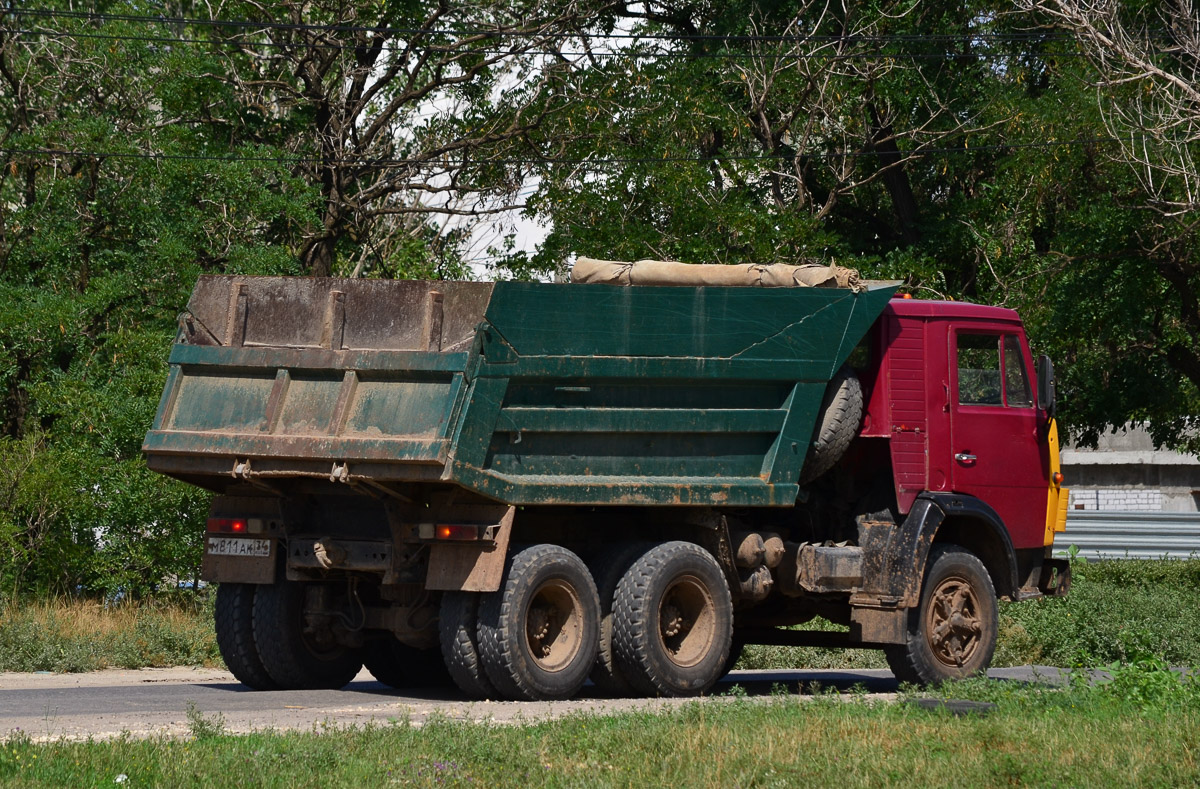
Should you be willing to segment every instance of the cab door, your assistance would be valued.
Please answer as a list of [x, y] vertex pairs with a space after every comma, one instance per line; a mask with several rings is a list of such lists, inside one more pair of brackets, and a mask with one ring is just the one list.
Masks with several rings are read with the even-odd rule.
[[1039, 419], [1033, 396], [1030, 358], [1022, 331], [1011, 325], [971, 324], [951, 327], [950, 359], [951, 453], [952, 487], [957, 492], [974, 496], [989, 504], [1005, 522], [1015, 548], [1039, 547], [1044, 543], [1046, 473], [1040, 448]]

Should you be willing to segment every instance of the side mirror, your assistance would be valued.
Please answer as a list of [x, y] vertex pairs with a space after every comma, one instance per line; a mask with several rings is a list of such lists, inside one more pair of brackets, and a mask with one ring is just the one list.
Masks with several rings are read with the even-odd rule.
[[1038, 389], [1038, 407], [1046, 412], [1048, 418], [1054, 418], [1056, 410], [1056, 383], [1053, 363], [1047, 355], [1041, 355], [1038, 359], [1037, 367]]

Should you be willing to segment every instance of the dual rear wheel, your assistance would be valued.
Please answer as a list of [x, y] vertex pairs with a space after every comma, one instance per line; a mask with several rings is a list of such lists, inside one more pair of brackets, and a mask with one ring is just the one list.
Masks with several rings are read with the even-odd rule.
[[306, 595], [317, 593], [313, 585], [284, 581], [271, 585], [223, 583], [218, 587], [215, 605], [215, 621], [218, 646], [226, 665], [239, 681], [255, 690], [339, 688], [348, 683], [361, 669], [363, 662], [358, 652], [339, 644], [320, 629], [312, 627], [305, 617]]
[[564, 699], [576, 694], [590, 675], [599, 691], [615, 695], [689, 696], [704, 693], [725, 672], [732, 636], [732, 601], [722, 572], [712, 555], [696, 544], [678, 541], [649, 546], [624, 547], [603, 554], [593, 565], [596, 577], [574, 553], [557, 545], [537, 545], [518, 551], [509, 559], [501, 589], [491, 594], [449, 593], [442, 598], [441, 641], [447, 668], [462, 691], [473, 698]]
[[394, 687], [419, 688], [447, 686], [451, 682], [438, 649], [416, 649], [387, 634], [369, 642], [360, 650], [338, 644], [328, 630], [316, 627], [305, 618], [306, 596], [318, 593], [317, 585], [286, 581], [272, 585], [225, 583], [218, 586], [215, 605], [215, 619], [218, 647], [229, 670], [243, 684], [254, 690], [338, 688], [347, 684], [364, 665], [380, 682]]

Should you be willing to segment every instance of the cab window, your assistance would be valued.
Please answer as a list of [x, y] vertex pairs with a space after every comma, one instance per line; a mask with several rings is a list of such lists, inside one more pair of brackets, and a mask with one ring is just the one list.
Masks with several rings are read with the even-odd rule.
[[1003, 405], [1001, 380], [1001, 370], [998, 335], [988, 335], [960, 333], [957, 341], [958, 403], [969, 405]]
[[1003, 360], [1006, 404], [1011, 407], [1031, 407], [1033, 403], [1029, 381], [1018, 339], [1015, 335], [1006, 335], [1003, 340], [1004, 356]]
[[1033, 405], [1030, 385], [1018, 337], [1013, 335], [958, 333], [957, 339], [958, 397], [959, 404], [1018, 407], [1029, 407]]

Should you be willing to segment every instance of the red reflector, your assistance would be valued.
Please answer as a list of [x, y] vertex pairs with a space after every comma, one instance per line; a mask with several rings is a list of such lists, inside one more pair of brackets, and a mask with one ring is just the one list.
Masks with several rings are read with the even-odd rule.
[[1061, 485], [1065, 479], [1063, 474], [1060, 472], [1054, 472], [1052, 478], [1054, 485]]
[[215, 533], [247, 533], [247, 523], [245, 519], [223, 518], [208, 518], [206, 525], [207, 531]]
[[479, 526], [472, 524], [437, 524], [435, 531], [435, 537], [439, 540], [451, 540], [470, 541], [479, 539]]

